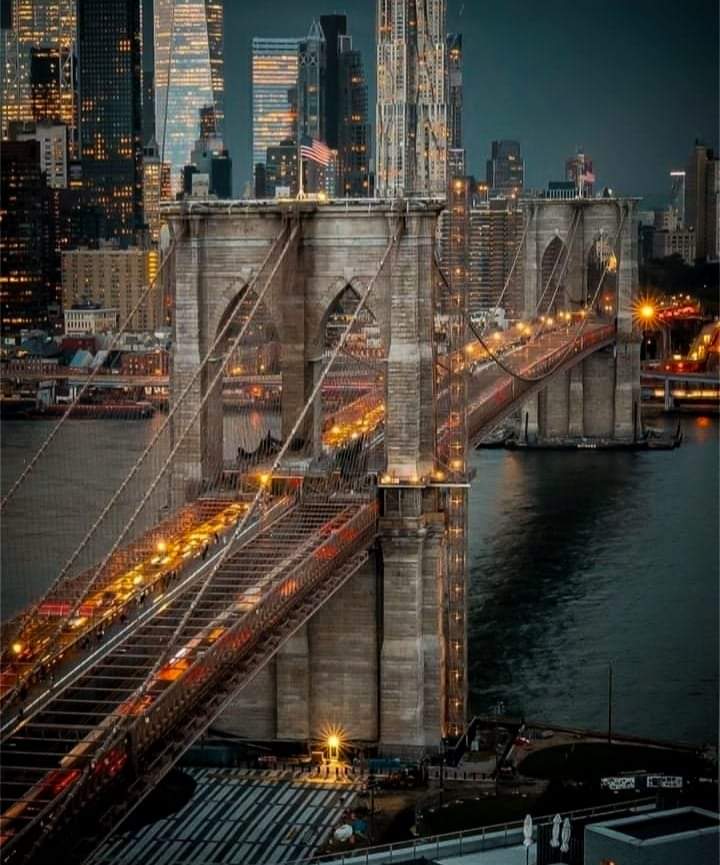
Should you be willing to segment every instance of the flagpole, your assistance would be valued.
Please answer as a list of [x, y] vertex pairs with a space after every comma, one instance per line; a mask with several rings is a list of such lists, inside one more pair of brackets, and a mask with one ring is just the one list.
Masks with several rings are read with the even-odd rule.
[[299, 178], [297, 200], [303, 200], [305, 196], [303, 184], [303, 165], [302, 158], [301, 137], [298, 133], [298, 176]]

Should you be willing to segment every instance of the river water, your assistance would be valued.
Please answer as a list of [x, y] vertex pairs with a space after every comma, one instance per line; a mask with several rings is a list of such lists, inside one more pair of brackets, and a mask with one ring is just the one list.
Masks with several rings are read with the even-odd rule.
[[[472, 710], [485, 712], [502, 699], [506, 708], [536, 719], [602, 727], [607, 720], [607, 664], [613, 663], [615, 727], [620, 731], [701, 743], [715, 739], [718, 725], [718, 423], [712, 418], [686, 418], [683, 423], [686, 441], [678, 451], [642, 453], [604, 452], [476, 452], [470, 514], [469, 674]], [[76, 540], [142, 450], [158, 421], [69, 421], [66, 446], [54, 447], [3, 518], [2, 528], [2, 614], [9, 617], [39, 593], [72, 550]], [[2, 423], [2, 485], [5, 491], [51, 428], [44, 422], [11, 421]]]

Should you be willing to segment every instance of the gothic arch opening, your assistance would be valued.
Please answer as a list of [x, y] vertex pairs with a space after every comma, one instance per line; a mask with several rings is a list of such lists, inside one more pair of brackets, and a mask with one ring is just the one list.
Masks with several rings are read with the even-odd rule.
[[[385, 386], [384, 367], [385, 351], [378, 322], [370, 309], [363, 307], [352, 325], [345, 342], [328, 374], [322, 397], [322, 430], [323, 445], [333, 453], [339, 462], [341, 475], [344, 470], [343, 466], [354, 463], [368, 439], [374, 435], [384, 420]], [[324, 315], [321, 327], [320, 342], [323, 361], [327, 363], [338, 346], [360, 302], [360, 294], [349, 282], [337, 294]]]
[[[265, 304], [261, 301], [252, 318], [251, 313], [258, 299], [254, 290], [243, 289], [228, 305], [218, 324], [218, 334], [232, 316], [232, 320], [217, 350], [218, 362], [224, 362], [225, 370], [222, 396], [223, 430], [223, 459], [228, 468], [243, 467], [262, 461], [275, 449], [280, 437], [280, 400], [281, 388], [280, 365], [280, 342], [278, 329]], [[239, 342], [235, 344], [244, 327], [244, 332]]]
[[613, 318], [617, 313], [617, 299], [618, 261], [610, 236], [605, 230], [601, 230], [589, 249], [587, 260], [587, 272], [586, 303], [593, 303], [597, 312]]
[[555, 236], [548, 244], [543, 254], [541, 264], [541, 281], [538, 299], [538, 314], [545, 314], [554, 315], [556, 311], [562, 309], [567, 305], [566, 286], [566, 268], [568, 252], [567, 248], [559, 236]]

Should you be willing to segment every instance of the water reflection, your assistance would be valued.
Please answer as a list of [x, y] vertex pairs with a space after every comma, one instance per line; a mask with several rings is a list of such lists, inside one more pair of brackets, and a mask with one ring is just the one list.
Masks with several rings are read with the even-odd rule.
[[686, 443], [679, 451], [667, 453], [578, 452], [514, 453], [488, 451], [475, 454], [476, 479], [471, 494], [470, 684], [472, 709], [484, 712], [498, 699], [531, 717], [603, 726], [606, 715], [606, 664], [612, 659], [616, 672], [618, 724], [630, 731], [702, 741], [713, 738], [717, 724], [717, 423], [690, 418], [685, 424]]

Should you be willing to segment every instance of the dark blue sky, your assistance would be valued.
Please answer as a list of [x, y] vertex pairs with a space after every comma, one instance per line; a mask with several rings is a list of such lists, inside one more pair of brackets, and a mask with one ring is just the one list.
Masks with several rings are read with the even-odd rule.
[[[668, 170], [684, 166], [696, 138], [718, 148], [718, 0], [551, 0], [448, 0], [448, 29], [462, 31], [464, 40], [465, 134], [469, 171], [481, 177], [492, 138], [518, 138], [522, 143], [528, 186], [543, 187], [549, 178], [562, 178], [565, 160], [579, 144], [593, 157], [598, 183], [632, 194], [666, 193]], [[226, 94], [227, 138], [233, 156], [236, 193], [250, 176], [250, 41], [253, 36], [300, 36], [306, 33], [314, 16], [335, 11], [346, 12], [356, 47], [363, 52], [370, 87], [371, 121], [374, 127], [375, 69], [374, 38], [375, 0], [226, 0]]]

